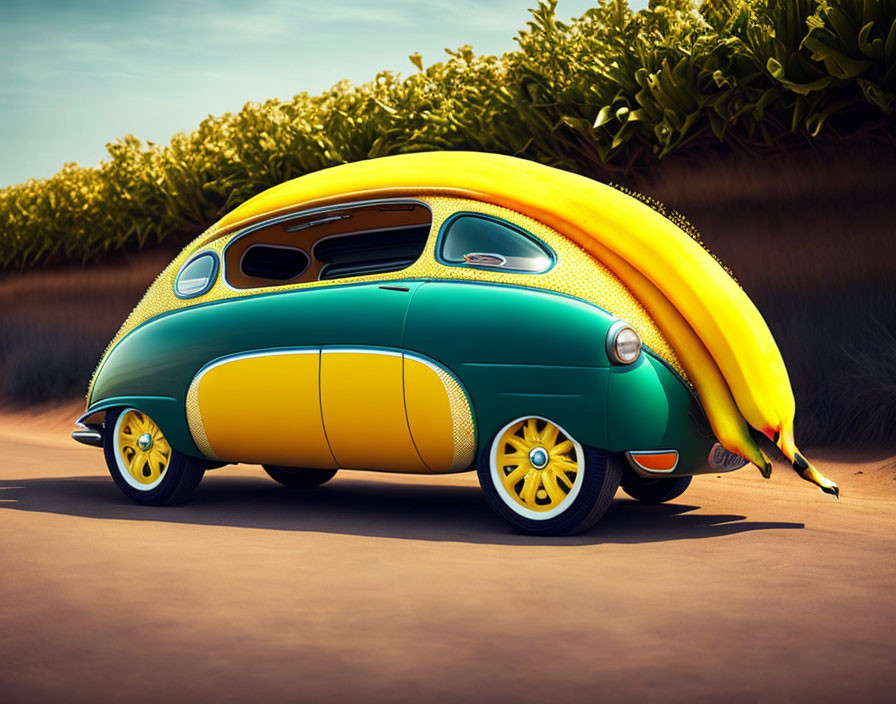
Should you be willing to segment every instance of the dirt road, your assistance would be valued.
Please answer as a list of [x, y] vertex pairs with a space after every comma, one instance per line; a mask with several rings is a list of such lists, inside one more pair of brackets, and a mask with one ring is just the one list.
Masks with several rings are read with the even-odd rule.
[[891, 701], [896, 683], [896, 462], [884, 459], [859, 464], [820, 462], [844, 489], [839, 505], [781, 467], [767, 483], [754, 471], [699, 478], [685, 495], [668, 506], [646, 507], [619, 496], [603, 521], [586, 535], [568, 539], [533, 539], [510, 534], [484, 503], [473, 474], [444, 478], [411, 478], [344, 472], [325, 487], [304, 495], [279, 487], [254, 467], [208, 472], [194, 500], [180, 507], [149, 509], [128, 504], [106, 474], [99, 451], [70, 443], [61, 434], [49, 441], [8, 429], [0, 434], [0, 697], [4, 702], [205, 701], [399, 702], [798, 701]]

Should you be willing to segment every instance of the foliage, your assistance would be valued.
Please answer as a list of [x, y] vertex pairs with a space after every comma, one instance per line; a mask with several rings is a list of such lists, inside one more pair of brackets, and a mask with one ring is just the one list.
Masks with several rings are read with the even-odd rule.
[[94, 169], [68, 164], [50, 179], [36, 180], [0, 190], [0, 270], [53, 262], [94, 260], [113, 250], [144, 247], [173, 235], [181, 238], [196, 234], [237, 204], [272, 185], [327, 166], [394, 153], [435, 149], [469, 149], [514, 154], [587, 174], [630, 169], [674, 152], [698, 149], [720, 142], [742, 148], [781, 146], [796, 138], [822, 139], [872, 131], [892, 144], [896, 93], [896, 0], [707, 0], [699, 8], [690, 0], [655, 1], [647, 11], [631, 12], [625, 0], [603, 0], [578, 19], [562, 23], [555, 16], [556, 0], [542, 0], [519, 39], [519, 49], [501, 57], [477, 56], [469, 46], [449, 53], [448, 60], [425, 67], [418, 53], [410, 58], [419, 71], [405, 78], [391, 72], [380, 72], [372, 82], [357, 86], [342, 81], [321, 95], [300, 94], [288, 102], [249, 103], [238, 113], [207, 118], [194, 133], [176, 135], [166, 147], [128, 136], [108, 145], [109, 159]]

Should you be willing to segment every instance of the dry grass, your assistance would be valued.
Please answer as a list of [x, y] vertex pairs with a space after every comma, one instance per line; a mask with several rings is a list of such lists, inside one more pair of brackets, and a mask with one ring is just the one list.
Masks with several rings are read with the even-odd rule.
[[[797, 432], [802, 444], [834, 444], [847, 447], [896, 445], [896, 244], [890, 183], [896, 182], [896, 167], [888, 155], [873, 144], [851, 144], [849, 149], [756, 155], [717, 152], [697, 159], [667, 159], [649, 171], [624, 180], [623, 184], [652, 196], [687, 215], [702, 233], [706, 243], [732, 270], [769, 322], [787, 363], [797, 398]], [[50, 269], [0, 278], [0, 399], [20, 405], [81, 394], [103, 348], [146, 288], [173, 255], [170, 251], [150, 251], [89, 268]]]
[[20, 405], [72, 397], [84, 392], [89, 378], [108, 342], [149, 285], [171, 258], [168, 252], [147, 252], [138, 256], [124, 257], [100, 266], [52, 269], [5, 276], [0, 280], [0, 401]]

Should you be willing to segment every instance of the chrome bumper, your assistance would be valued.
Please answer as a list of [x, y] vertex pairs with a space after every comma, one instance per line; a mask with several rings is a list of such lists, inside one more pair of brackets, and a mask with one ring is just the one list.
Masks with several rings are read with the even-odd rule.
[[74, 440], [80, 443], [91, 446], [103, 448], [103, 435], [100, 430], [93, 428], [75, 429], [71, 435]]
[[711, 468], [716, 471], [721, 472], [733, 471], [741, 468], [748, 464], [748, 460], [722, 447], [720, 443], [715, 443], [708, 456], [708, 463]]
[[95, 447], [103, 447], [105, 411], [96, 411], [92, 412], [88, 412], [79, 417], [75, 423], [79, 427], [71, 433], [71, 437], [76, 441], [83, 444]]

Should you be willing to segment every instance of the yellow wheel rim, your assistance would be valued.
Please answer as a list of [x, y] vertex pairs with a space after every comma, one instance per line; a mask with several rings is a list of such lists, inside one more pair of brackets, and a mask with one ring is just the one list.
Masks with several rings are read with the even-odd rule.
[[499, 435], [492, 456], [493, 475], [500, 484], [499, 491], [503, 488], [504, 499], [514, 510], [525, 509], [520, 513], [548, 514], [565, 507], [575, 496], [581, 483], [582, 459], [581, 446], [563, 432], [560, 427], [546, 419], [531, 417], [512, 422]]
[[126, 480], [131, 480], [144, 489], [156, 484], [160, 481], [169, 466], [171, 457], [171, 448], [161, 431], [154, 421], [146, 415], [136, 410], [126, 410], [118, 420], [116, 437], [119, 466]]

